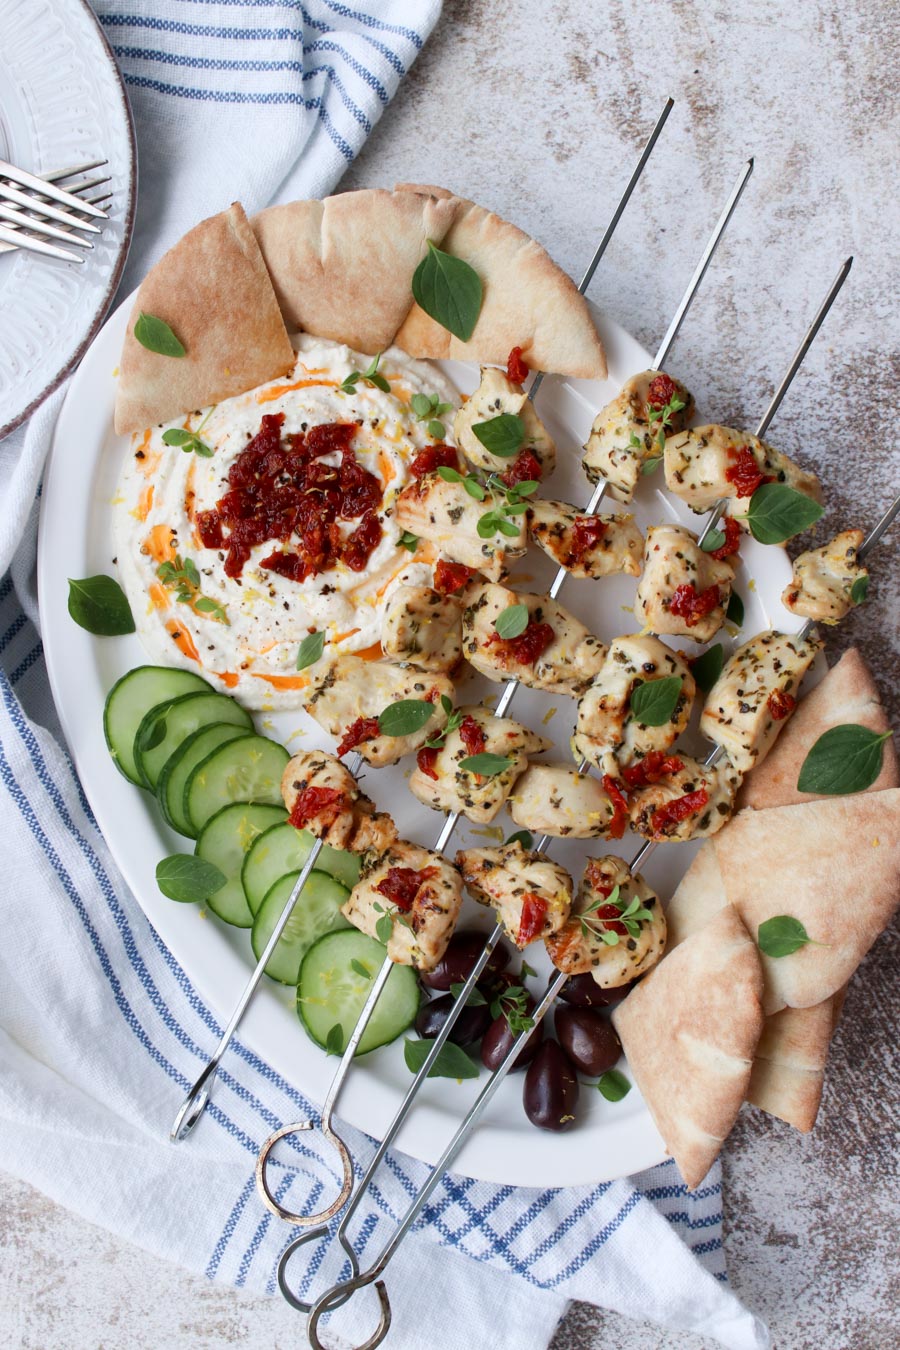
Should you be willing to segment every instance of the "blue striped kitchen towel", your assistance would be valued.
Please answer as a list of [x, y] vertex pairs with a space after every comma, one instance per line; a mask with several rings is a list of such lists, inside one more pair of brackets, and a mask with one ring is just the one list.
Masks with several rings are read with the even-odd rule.
[[[0, 1162], [62, 1204], [158, 1255], [221, 1282], [258, 1292], [273, 1291], [277, 1259], [294, 1233], [264, 1210], [254, 1190], [253, 1166], [260, 1143], [282, 1122], [315, 1113], [302, 1094], [238, 1041], [225, 1060], [208, 1117], [187, 1146], [167, 1143], [171, 1115], [220, 1035], [218, 1022], [147, 921], [112, 861], [65, 749], [49, 693], [33, 581], [37, 513], [21, 511], [31, 473], [31, 499], [59, 401], [47, 403], [13, 448], [24, 471], [0, 504], [0, 541], [15, 541], [0, 563], [12, 568], [0, 584], [0, 810], [4, 857], [0, 888]], [[251, 211], [271, 200], [329, 192], [387, 102], [438, 17], [438, 0], [281, 0], [156, 0], [101, 0], [97, 5], [133, 96], [142, 167], [139, 223], [127, 287], [185, 228], [237, 196]], [[713, 1337], [737, 1350], [767, 1346], [767, 1334], [727, 1287], [721, 1239], [721, 1180], [717, 1166], [695, 1194], [687, 1195], [670, 1163], [630, 1181], [561, 1190], [503, 1188], [448, 1174], [389, 1273], [396, 1350], [464, 1350], [484, 1344], [528, 1350], [546, 1345], [569, 1299], [576, 1298]], [[401, 1153], [391, 1153], [360, 1221], [361, 1261], [378, 1252], [427, 1169]], [[334, 1161], [309, 1135], [281, 1173], [278, 1195], [293, 1208], [313, 1207], [336, 1188]], [[371, 1329], [371, 1308], [363, 1297], [342, 1312], [334, 1334], [359, 1339]], [[319, 1289], [341, 1272], [311, 1247], [309, 1277]], [[372, 1140], [345, 1130], [358, 1170], [372, 1157]]]

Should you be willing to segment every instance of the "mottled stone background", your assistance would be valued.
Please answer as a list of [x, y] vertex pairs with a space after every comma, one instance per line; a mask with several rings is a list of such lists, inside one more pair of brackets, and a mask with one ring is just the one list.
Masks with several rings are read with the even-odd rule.
[[[842, 258], [856, 256], [851, 278], [772, 429], [771, 438], [821, 473], [828, 497], [827, 529], [872, 524], [900, 478], [895, 438], [897, 411], [897, 7], [889, 0], [609, 0], [448, 0], [441, 25], [345, 182], [346, 186], [388, 185], [398, 180], [446, 183], [531, 230], [578, 277], [667, 93], [677, 100], [664, 137], [592, 287], [591, 297], [653, 350], [743, 158], [757, 156], [754, 178], [674, 353], [674, 363], [709, 419], [753, 425]], [[809, 1138], [748, 1109], [726, 1147], [726, 1244], [734, 1288], [770, 1325], [781, 1350], [885, 1350], [900, 1343], [897, 1014], [900, 931], [884, 937], [853, 983], [835, 1043], [820, 1124]], [[215, 1289], [75, 1219], [17, 1182], [0, 1185], [0, 1342], [32, 1350], [97, 1348], [296, 1347], [299, 1321], [280, 1300], [253, 1299]], [[897, 720], [900, 570], [896, 534], [877, 557], [872, 601], [829, 639], [832, 653], [860, 642]], [[577, 1306], [560, 1326], [553, 1350], [635, 1350], [707, 1343]], [[490, 1344], [504, 1347], [501, 1320]]]

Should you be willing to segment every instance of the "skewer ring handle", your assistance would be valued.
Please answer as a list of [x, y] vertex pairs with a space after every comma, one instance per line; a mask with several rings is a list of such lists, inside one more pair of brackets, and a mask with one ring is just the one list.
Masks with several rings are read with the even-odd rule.
[[[287, 1281], [287, 1267], [295, 1252], [302, 1246], [312, 1241], [329, 1237], [329, 1230], [327, 1226], [322, 1226], [311, 1231], [300, 1235], [291, 1241], [280, 1258], [277, 1269], [277, 1280], [280, 1291], [288, 1304], [296, 1310], [308, 1315], [314, 1305], [299, 1298], [290, 1287]], [[355, 1251], [342, 1234], [338, 1233], [338, 1237], [348, 1257], [351, 1268], [351, 1278], [355, 1278], [359, 1272], [358, 1260]], [[329, 1305], [333, 1310], [341, 1306], [352, 1296], [348, 1293]]]
[[218, 1059], [208, 1065], [189, 1091], [174, 1121], [170, 1131], [170, 1140], [175, 1143], [184, 1141], [192, 1132], [204, 1114], [209, 1101], [212, 1088], [218, 1069]]
[[303, 1227], [326, 1223], [343, 1208], [350, 1196], [353, 1184], [353, 1163], [345, 1144], [328, 1125], [323, 1123], [321, 1131], [323, 1136], [337, 1151], [342, 1165], [343, 1179], [337, 1198], [325, 1209], [309, 1215], [297, 1214], [281, 1205], [269, 1188], [266, 1172], [268, 1160], [276, 1144], [292, 1134], [313, 1129], [314, 1125], [312, 1121], [307, 1120], [283, 1126], [269, 1137], [260, 1150], [255, 1167], [255, 1177], [257, 1189], [263, 1202], [272, 1213], [289, 1223]]
[[378, 1271], [377, 1267], [336, 1286], [320, 1298], [312, 1308], [307, 1327], [308, 1339], [313, 1350], [329, 1350], [318, 1337], [318, 1322], [325, 1313], [335, 1310], [359, 1289], [373, 1283], [378, 1296], [381, 1309], [381, 1321], [372, 1336], [355, 1348], [355, 1350], [376, 1350], [388, 1334], [392, 1319], [392, 1311], [384, 1282], [376, 1278]]

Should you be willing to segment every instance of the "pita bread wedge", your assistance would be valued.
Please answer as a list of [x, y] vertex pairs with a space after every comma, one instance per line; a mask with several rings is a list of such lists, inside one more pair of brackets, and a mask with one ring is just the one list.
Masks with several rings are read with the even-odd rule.
[[[472, 338], [464, 343], [429, 317], [418, 305], [413, 305], [394, 340], [413, 357], [455, 359], [505, 365], [512, 346], [519, 346], [530, 368], [578, 378], [605, 378], [607, 370], [605, 353], [585, 301], [570, 278], [555, 264], [543, 248], [517, 227], [472, 202], [458, 199], [458, 210], [441, 246], [447, 252], [468, 262], [480, 276], [485, 291], [482, 307]], [[436, 189], [402, 185], [412, 198]]]
[[766, 810], [740, 812], [713, 841], [727, 901], [735, 906], [754, 939], [762, 922], [785, 913], [799, 920], [815, 943], [778, 959], [762, 955], [766, 984], [766, 1013], [785, 1007], [808, 1008], [826, 1000], [846, 984], [867, 951], [889, 921], [900, 899], [900, 788], [880, 792], [829, 798]]
[[440, 245], [461, 204], [452, 194], [421, 194], [373, 189], [339, 194], [322, 201], [299, 201], [269, 208], [254, 217], [252, 224], [272, 279], [288, 329], [340, 341], [363, 353], [374, 354], [390, 346], [413, 303], [411, 284], [413, 272], [426, 253], [428, 239]]
[[[808, 752], [823, 733], [838, 724], [855, 723], [879, 733], [887, 731], [889, 726], [875, 682], [858, 648], [850, 648], [820, 683], [805, 696], [766, 759], [746, 777], [737, 798], [738, 807], [766, 808], [817, 799], [811, 794], [801, 793], [796, 789], [799, 773]], [[893, 741], [887, 741], [884, 747], [882, 771], [869, 792], [900, 786], [897, 755]]]
[[[140, 287], [123, 346], [115, 410], [115, 429], [120, 434], [135, 432], [240, 393], [292, 370], [296, 359], [283, 321], [269, 275], [242, 207], [237, 203], [193, 228], [155, 264]], [[167, 322], [187, 351], [184, 357], [174, 358], [149, 351], [134, 338], [134, 325], [142, 311]]]
[[767, 1017], [753, 1063], [747, 1095], [748, 1102], [778, 1117], [803, 1132], [811, 1131], [815, 1123], [822, 1095], [825, 1068], [829, 1047], [846, 991], [842, 990], [814, 1007], [803, 1009], [786, 1008]]
[[712, 840], [704, 842], [666, 907], [667, 935], [667, 953], [709, 922], [727, 903], [715, 849]]
[[702, 1181], [733, 1125], [746, 1093], [754, 1053], [763, 1027], [761, 967], [756, 947], [736, 912], [728, 906], [666, 957], [614, 1011], [613, 1018], [632, 1072], [666, 1144], [689, 1188], [693, 1189]]

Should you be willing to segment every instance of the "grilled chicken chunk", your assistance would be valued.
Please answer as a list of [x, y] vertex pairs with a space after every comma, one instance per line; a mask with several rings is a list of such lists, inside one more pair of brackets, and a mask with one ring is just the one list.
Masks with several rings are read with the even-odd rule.
[[[725, 514], [739, 518], [746, 515], [750, 497], [761, 483], [769, 481], [784, 483], [816, 501], [821, 501], [821, 487], [816, 476], [803, 470], [783, 453], [749, 433], [718, 425], [706, 425], [670, 435], [666, 438], [664, 460], [666, 483], [669, 489], [698, 513], [707, 511], [720, 499], [728, 500]], [[746, 521], [740, 520], [742, 527], [746, 528]]]
[[516, 456], [530, 454], [540, 467], [539, 474], [526, 473], [526, 477], [546, 478], [553, 472], [556, 460], [555, 445], [536, 413], [533, 405], [522, 387], [511, 382], [503, 371], [493, 367], [481, 367], [481, 385], [464, 402], [454, 419], [454, 439], [468, 461], [475, 467], [500, 474], [509, 469], [515, 461], [512, 457], [503, 457], [490, 453], [474, 433], [473, 427], [505, 414], [516, 416], [522, 423], [523, 439]]
[[534, 497], [530, 503], [528, 515], [529, 526], [533, 539], [547, 554], [574, 576], [586, 578], [597, 578], [617, 573], [640, 576], [642, 537], [629, 514], [586, 515], [567, 503]]
[[634, 612], [637, 621], [655, 633], [690, 637], [700, 643], [709, 641], [724, 623], [735, 573], [731, 563], [713, 558], [700, 548], [697, 535], [685, 527], [674, 525], [663, 525], [649, 528], [644, 553], [644, 572], [637, 588]]
[[[579, 700], [576, 727], [571, 746], [577, 760], [585, 759], [605, 774], [618, 778], [622, 769], [654, 751], [664, 751], [671, 747], [689, 722], [696, 686], [687, 661], [654, 637], [634, 635], [614, 639], [603, 666]], [[640, 722], [631, 712], [630, 702], [633, 691], [641, 682], [680, 676], [682, 684], [671, 718], [658, 727]]]
[[[656, 964], [664, 954], [667, 931], [663, 907], [658, 897], [638, 873], [632, 874], [628, 866], [616, 855], [609, 855], [595, 859], [589, 859], [568, 920], [559, 932], [544, 940], [548, 955], [556, 968], [570, 975], [589, 973], [601, 988], [619, 987], [644, 974]], [[623, 918], [635, 901], [639, 902], [627, 919]]]
[[463, 898], [462, 878], [457, 868], [436, 853], [406, 841], [396, 840], [381, 855], [373, 853], [365, 860], [362, 874], [341, 911], [356, 928], [370, 936], [377, 938], [379, 921], [386, 915], [392, 919], [392, 933], [386, 945], [391, 960], [424, 971], [432, 970], [443, 956], [456, 924]]
[[743, 776], [725, 756], [717, 766], [709, 767], [687, 756], [680, 754], [672, 759], [679, 767], [664, 777], [632, 792], [630, 803], [631, 829], [649, 839], [679, 842], [709, 836], [719, 831], [733, 814], [735, 797]]
[[519, 779], [509, 800], [510, 815], [516, 824], [539, 834], [546, 834], [556, 838], [595, 838], [608, 836], [610, 823], [617, 817], [616, 808], [599, 780], [588, 775], [582, 775], [570, 764], [531, 764]]
[[525, 553], [527, 546], [527, 533], [524, 514], [511, 518], [510, 523], [515, 526], [516, 534], [496, 533], [485, 539], [478, 534], [478, 523], [491, 507], [491, 493], [482, 501], [470, 495], [462, 481], [445, 481], [438, 472], [426, 474], [406, 486], [396, 499], [394, 518], [399, 528], [431, 542], [449, 558], [479, 571], [494, 581], [501, 581], [508, 573], [510, 564]]
[[[445, 675], [387, 661], [368, 661], [351, 653], [323, 658], [310, 671], [312, 682], [304, 696], [304, 708], [325, 731], [339, 741], [338, 755], [355, 748], [370, 765], [379, 766], [395, 763], [405, 755], [417, 750], [445, 725], [448, 716], [441, 703], [443, 697], [455, 702], [454, 685]], [[392, 736], [379, 733], [377, 718], [391, 704], [405, 700], [431, 701], [435, 707], [432, 716], [422, 729], [408, 735]]]
[[461, 626], [461, 607], [458, 601], [427, 586], [401, 585], [395, 590], [387, 602], [383, 618], [381, 644], [386, 656], [398, 661], [412, 662], [421, 669], [448, 672], [458, 663], [462, 653]]
[[[425, 748], [419, 752], [417, 767], [409, 779], [410, 788], [419, 801], [433, 809], [445, 812], [457, 811], [476, 823], [490, 823], [501, 809], [517, 781], [528, 766], [528, 756], [548, 749], [553, 744], [512, 719], [498, 718], [480, 705], [459, 708], [453, 719], [460, 718], [458, 727], [446, 735], [442, 746], [433, 749]], [[475, 774], [461, 768], [461, 762], [476, 753], [493, 753], [509, 761], [508, 767], [493, 775]]]
[[[463, 655], [473, 666], [494, 682], [516, 679], [533, 688], [577, 695], [604, 663], [605, 647], [574, 616], [546, 596], [517, 592], [498, 584], [469, 585], [464, 596], [466, 607], [463, 614]], [[526, 605], [529, 612], [528, 626], [518, 638], [501, 640], [494, 625], [499, 616], [512, 605]]]
[[769, 630], [758, 635], [742, 646], [728, 659], [718, 680], [708, 694], [700, 720], [701, 733], [723, 748], [740, 773], [746, 773], [764, 760], [785, 721], [793, 711], [801, 680], [824, 643], [814, 638], [802, 640], [796, 636]]
[[348, 769], [333, 756], [321, 751], [302, 751], [292, 757], [285, 768], [281, 785], [282, 795], [292, 824], [299, 829], [306, 829], [332, 847], [362, 853], [371, 849], [382, 851], [396, 838], [396, 829], [390, 816], [377, 812], [373, 803], [360, 789]]
[[848, 530], [840, 533], [825, 546], [802, 553], [794, 560], [792, 582], [783, 593], [782, 602], [791, 612], [819, 622], [834, 624], [844, 617], [854, 605], [852, 591], [855, 583], [868, 576], [868, 570], [857, 562], [857, 551], [863, 539], [863, 532], [859, 530]]
[[[630, 503], [645, 464], [662, 455], [665, 435], [683, 430], [694, 413], [694, 400], [685, 386], [662, 373], [650, 370], [628, 380], [617, 397], [602, 409], [595, 419], [585, 450], [583, 466], [590, 481], [596, 483], [604, 479], [612, 496], [623, 503]], [[664, 415], [664, 409], [677, 399], [683, 406]]]
[[494, 909], [510, 940], [521, 950], [537, 938], [549, 936], [563, 926], [570, 912], [574, 887], [571, 878], [563, 868], [540, 854], [526, 851], [518, 841], [499, 848], [473, 848], [458, 852], [456, 860], [467, 888], [477, 902]]

